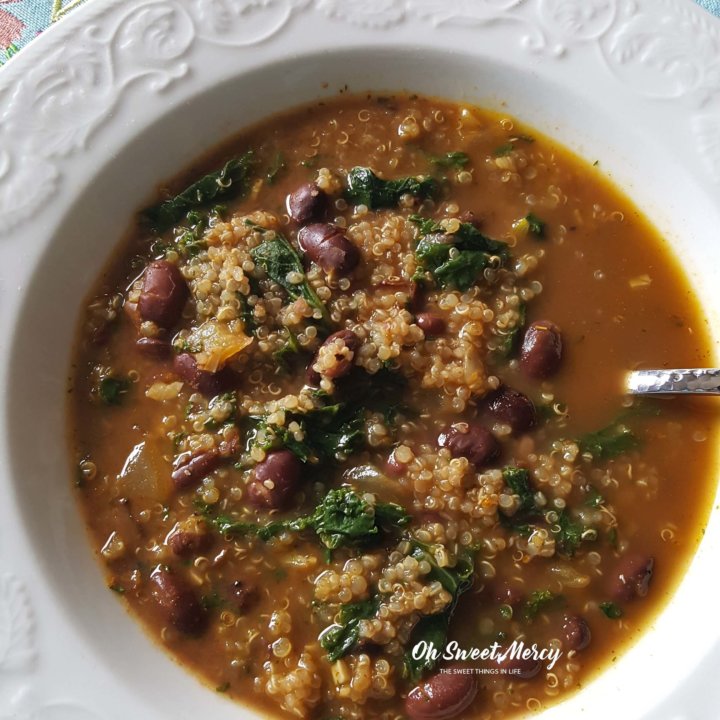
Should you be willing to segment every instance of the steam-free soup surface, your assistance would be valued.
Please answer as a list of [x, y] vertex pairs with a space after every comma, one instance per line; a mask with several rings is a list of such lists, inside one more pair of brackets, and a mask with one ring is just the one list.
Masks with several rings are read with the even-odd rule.
[[[112, 591], [119, 593], [153, 636], [215, 689], [281, 718], [504, 718], [551, 704], [583, 685], [643, 631], [671, 593], [701, 536], [713, 484], [714, 415], [708, 405], [677, 400], [640, 403], [623, 396], [622, 375], [631, 368], [711, 365], [707, 329], [694, 296], [658, 235], [630, 202], [603, 179], [602, 163], [592, 167], [513, 119], [426, 97], [344, 97], [295, 110], [245, 132], [164, 189], [92, 290], [77, 343], [70, 414], [78, 496]], [[427, 647], [442, 649], [454, 639], [462, 649], [487, 650], [485, 659], [433, 658]]]

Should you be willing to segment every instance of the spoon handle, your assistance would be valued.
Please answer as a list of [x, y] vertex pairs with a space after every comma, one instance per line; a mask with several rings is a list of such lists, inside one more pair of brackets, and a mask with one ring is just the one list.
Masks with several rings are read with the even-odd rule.
[[632, 395], [655, 395], [659, 394], [670, 395], [720, 395], [720, 368], [696, 368], [692, 369], [660, 369], [640, 370], [629, 372], [626, 381], [626, 390]]

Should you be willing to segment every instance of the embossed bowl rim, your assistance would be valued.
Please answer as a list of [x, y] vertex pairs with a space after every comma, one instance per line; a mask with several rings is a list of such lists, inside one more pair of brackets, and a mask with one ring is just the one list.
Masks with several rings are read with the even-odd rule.
[[[215, 142], [271, 112], [341, 90], [413, 90], [503, 109], [558, 139], [601, 166], [661, 228], [704, 302], [713, 337], [720, 338], [720, 244], [712, 242], [720, 222], [720, 87], [718, 61], [719, 25], [687, 0], [366, 0], [362, 4], [333, 0], [148, 0], [130, 5], [118, 0], [93, 0], [34, 42], [0, 72], [0, 276], [1, 372], [5, 403], [1, 421], [0, 601], [0, 716], [50, 720], [190, 718], [205, 712], [218, 719], [256, 716], [201, 686], [150, 641], [105, 588], [98, 564], [90, 553], [74, 501], [65, 442], [65, 395], [71, 344], [82, 297], [156, 183], [179, 170]], [[586, 689], [542, 716], [550, 718], [653, 718], [714, 717], [720, 693], [713, 679], [720, 660], [720, 620], [715, 610], [720, 523], [714, 513], [699, 551], [676, 595], [639, 642]]]

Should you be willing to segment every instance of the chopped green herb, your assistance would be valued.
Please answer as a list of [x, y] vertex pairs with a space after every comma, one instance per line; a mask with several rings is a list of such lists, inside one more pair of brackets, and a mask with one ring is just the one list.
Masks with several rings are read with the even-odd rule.
[[511, 154], [515, 149], [515, 142], [522, 141], [528, 143], [535, 143], [535, 138], [526, 134], [519, 134], [512, 137], [510, 137], [508, 142], [496, 148], [493, 153], [497, 157], [502, 157]]
[[514, 144], [511, 142], [502, 145], [496, 148], [492, 153], [497, 157], [502, 157], [506, 156], [510, 154], [514, 151]]
[[125, 589], [122, 585], [115, 583], [113, 583], [108, 586], [110, 590], [118, 594], [123, 594], [127, 591]]
[[254, 309], [249, 304], [246, 296], [239, 292], [236, 292], [236, 297], [240, 305], [240, 312], [241, 318], [244, 324], [244, 329], [247, 334], [253, 334], [257, 328], [257, 326], [254, 315]]
[[543, 422], [548, 422], [558, 417], [558, 415], [555, 411], [554, 407], [554, 403], [547, 403], [543, 402], [536, 405], [536, 419], [538, 423]]
[[524, 218], [528, 223], [529, 232], [538, 237], [543, 238], [545, 234], [546, 223], [531, 212]]
[[504, 468], [502, 472], [504, 481], [514, 494], [518, 495], [520, 502], [516, 514], [524, 514], [537, 509], [534, 497], [534, 492], [530, 485], [529, 478], [531, 478], [527, 469], [509, 466]]
[[277, 152], [274, 157], [266, 173], [266, 182], [270, 185], [274, 184], [278, 176], [286, 166], [282, 153]]
[[616, 550], [618, 546], [618, 535], [616, 527], [612, 527], [608, 532], [608, 541], [611, 546]]
[[183, 257], [188, 258], [194, 257], [207, 248], [207, 243], [204, 238], [204, 234], [212, 219], [218, 219], [222, 211], [222, 206], [217, 206], [211, 210], [207, 215], [194, 210], [187, 213], [185, 224], [179, 227], [176, 231], [176, 237], [175, 248]]
[[[271, 238], [263, 242], [251, 251], [251, 256], [256, 263], [262, 266], [271, 280], [284, 288], [291, 299], [295, 300], [302, 297], [306, 300], [311, 307], [320, 311], [324, 322], [329, 325], [330, 319], [327, 309], [308, 282], [300, 258], [292, 246], [282, 235], [273, 234]], [[290, 273], [302, 275], [302, 281], [298, 283], [291, 283], [287, 278]]]
[[572, 557], [581, 543], [583, 534], [585, 528], [582, 524], [572, 520], [566, 509], [559, 514], [557, 522], [552, 528], [559, 551], [564, 554]]
[[227, 681], [216, 687], [216, 692], [221, 693], [226, 693], [230, 688], [230, 683]]
[[159, 258], [166, 256], [167, 251], [171, 249], [173, 246], [159, 238], [155, 238], [150, 246], [150, 253], [152, 257]]
[[586, 496], [585, 505], [589, 507], [597, 508], [601, 506], [605, 503], [605, 499], [601, 493], [594, 486], [590, 485], [586, 491]]
[[477, 282], [482, 276], [484, 270], [492, 265], [502, 267], [510, 258], [507, 243], [488, 238], [470, 223], [461, 223], [455, 232], [449, 233], [435, 221], [412, 215], [409, 219], [417, 225], [421, 238], [416, 247], [415, 253], [421, 267], [432, 274], [437, 284], [443, 287], [453, 287], [459, 290], [466, 290]]
[[526, 324], [526, 319], [527, 315], [526, 308], [526, 303], [521, 302], [518, 311], [518, 318], [516, 323], [510, 331], [502, 337], [498, 349], [498, 354], [505, 359], [511, 358], [518, 350], [522, 333]]
[[522, 609], [522, 616], [528, 622], [532, 622], [540, 612], [561, 598], [548, 590], [539, 590], [533, 592], [525, 602]]
[[438, 167], [447, 168], [453, 167], [458, 168], [463, 168], [470, 162], [470, 158], [466, 153], [458, 151], [453, 151], [441, 156], [433, 156], [429, 157], [430, 163]]
[[372, 618], [377, 611], [380, 600], [376, 597], [367, 600], [343, 605], [338, 614], [337, 622], [325, 629], [319, 638], [321, 646], [327, 651], [328, 659], [333, 663], [348, 653], [356, 644], [359, 638], [359, 625], [361, 620]]
[[623, 423], [617, 421], [596, 432], [584, 435], [578, 441], [581, 452], [591, 454], [595, 460], [603, 460], [613, 458], [635, 449], [640, 445], [640, 441], [630, 428]]
[[242, 156], [229, 160], [221, 170], [210, 173], [194, 183], [176, 196], [144, 211], [143, 215], [150, 228], [155, 232], [160, 233], [181, 222], [189, 211], [199, 209], [213, 202], [233, 196], [242, 195], [247, 189], [248, 181], [253, 164], [253, 152], [249, 151]]
[[302, 350], [302, 349], [297, 340], [297, 336], [287, 327], [288, 339], [280, 349], [273, 353], [272, 357], [281, 368], [286, 371], [289, 369], [288, 358], [298, 355]]
[[217, 591], [213, 591], [211, 594], [203, 595], [200, 599], [200, 603], [205, 610], [208, 611], [220, 608], [224, 605], [224, 601], [218, 593]]
[[606, 617], [613, 620], [621, 618], [623, 616], [623, 612], [621, 608], [616, 604], [612, 602], [603, 602], [599, 604], [600, 610], [604, 613]]
[[129, 391], [132, 384], [128, 378], [123, 378], [112, 376], [106, 376], [100, 379], [97, 390], [99, 396], [103, 403], [107, 405], [114, 406], [120, 405], [124, 397]]
[[408, 177], [391, 180], [384, 180], [380, 178], [369, 168], [355, 167], [348, 174], [345, 195], [347, 200], [357, 205], [363, 204], [370, 209], [389, 208], [397, 206], [402, 196], [408, 194], [421, 200], [434, 197], [439, 193], [439, 186], [434, 178]]

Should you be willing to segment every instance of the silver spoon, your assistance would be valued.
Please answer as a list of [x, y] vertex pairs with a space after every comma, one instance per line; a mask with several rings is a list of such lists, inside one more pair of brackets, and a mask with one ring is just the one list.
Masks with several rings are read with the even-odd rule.
[[720, 368], [695, 368], [693, 369], [655, 369], [631, 371], [626, 376], [626, 391], [633, 395], [720, 395]]

